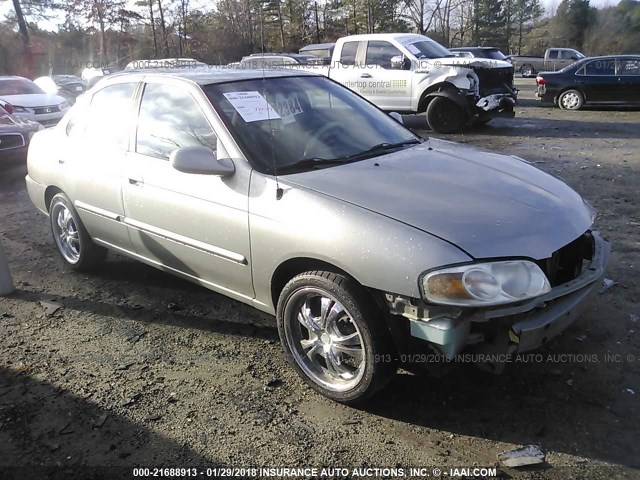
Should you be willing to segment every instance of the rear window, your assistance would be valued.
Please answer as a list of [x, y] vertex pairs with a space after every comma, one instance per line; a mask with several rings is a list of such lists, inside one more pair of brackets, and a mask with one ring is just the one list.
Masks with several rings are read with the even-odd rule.
[[355, 63], [356, 55], [358, 47], [358, 42], [352, 41], [354, 42], [344, 42], [343, 46], [340, 59], [340, 63], [344, 65], [354, 65]]

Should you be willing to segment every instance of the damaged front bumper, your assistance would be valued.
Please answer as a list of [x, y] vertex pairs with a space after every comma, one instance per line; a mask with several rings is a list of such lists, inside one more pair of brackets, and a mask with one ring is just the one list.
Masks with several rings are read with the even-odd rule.
[[475, 112], [475, 118], [481, 121], [489, 118], [500, 117], [512, 118], [516, 115], [514, 109], [516, 101], [515, 95], [501, 93], [499, 94], [494, 94], [483, 97], [476, 101], [474, 108]]
[[470, 348], [474, 353], [499, 354], [515, 354], [536, 349], [563, 331], [579, 318], [581, 312], [600, 285], [610, 254], [610, 244], [598, 232], [592, 231], [593, 249], [590, 262], [579, 276], [573, 280], [554, 287], [549, 293], [519, 304], [485, 309], [468, 309], [449, 307], [433, 306], [387, 294], [386, 299], [391, 313], [408, 319], [410, 337], [425, 341], [439, 353], [451, 359], [463, 350]]

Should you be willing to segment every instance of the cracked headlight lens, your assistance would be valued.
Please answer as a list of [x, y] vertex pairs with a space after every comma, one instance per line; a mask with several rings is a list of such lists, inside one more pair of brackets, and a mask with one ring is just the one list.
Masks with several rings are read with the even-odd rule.
[[524, 260], [512, 260], [464, 265], [433, 271], [424, 275], [421, 280], [421, 285], [424, 298], [431, 303], [449, 305], [475, 307], [498, 305], [522, 301], [542, 295], [550, 291], [551, 287], [547, 278], [538, 265], [530, 261]]

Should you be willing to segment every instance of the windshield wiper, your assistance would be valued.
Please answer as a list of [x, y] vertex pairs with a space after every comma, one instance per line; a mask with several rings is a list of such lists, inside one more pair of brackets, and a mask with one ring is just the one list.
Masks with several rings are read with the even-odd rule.
[[385, 153], [387, 151], [400, 148], [405, 146], [423, 143], [419, 140], [415, 139], [409, 141], [393, 143], [384, 142], [376, 145], [364, 151], [350, 155], [333, 159], [328, 159], [317, 157], [306, 158], [290, 164], [282, 166], [277, 169], [278, 173], [291, 173], [299, 170], [323, 168], [339, 164], [343, 164], [363, 159]]
[[406, 146], [419, 144], [422, 143], [420, 140], [415, 139], [409, 141], [393, 143], [389, 143], [385, 142], [378, 144], [364, 151], [344, 157], [346, 161], [352, 161], [374, 156], [384, 153], [388, 151]]
[[321, 168], [343, 163], [345, 162], [345, 158], [328, 159], [316, 157], [307, 158], [297, 161], [293, 163], [282, 166], [277, 169], [278, 173], [289, 173], [292, 171]]

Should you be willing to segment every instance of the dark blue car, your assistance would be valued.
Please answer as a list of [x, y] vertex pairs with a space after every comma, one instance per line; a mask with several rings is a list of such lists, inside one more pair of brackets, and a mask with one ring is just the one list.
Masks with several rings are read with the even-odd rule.
[[640, 55], [618, 55], [586, 58], [578, 61], [557, 72], [542, 72], [538, 74], [536, 79], [537, 89], [536, 95], [543, 102], [553, 103], [563, 109], [572, 110], [577, 110], [586, 105], [640, 105]]

